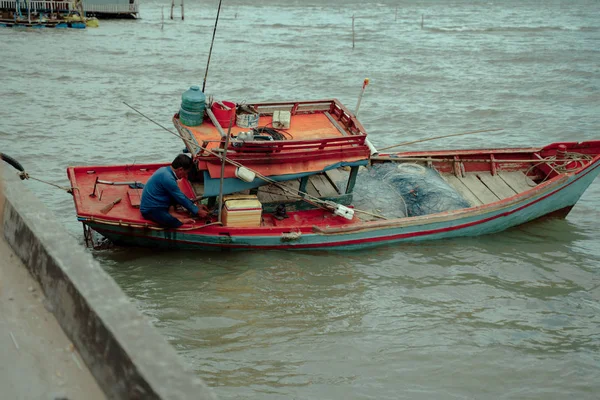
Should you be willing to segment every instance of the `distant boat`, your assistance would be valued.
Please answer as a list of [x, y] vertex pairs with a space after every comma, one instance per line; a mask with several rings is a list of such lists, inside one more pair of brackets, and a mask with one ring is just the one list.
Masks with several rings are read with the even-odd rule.
[[[177, 113], [173, 122], [197, 165], [190, 177], [180, 181], [180, 187], [186, 196], [214, 207], [215, 213], [206, 219], [174, 229], [164, 229], [142, 217], [139, 208], [143, 185], [157, 169], [168, 164], [137, 164], [110, 166], [68, 166], [67, 174], [74, 190], [73, 196], [78, 220], [82, 222], [88, 240], [94, 230], [117, 245], [187, 249], [247, 250], [260, 249], [325, 249], [348, 250], [409, 242], [491, 234], [544, 217], [565, 217], [600, 171], [600, 141], [554, 143], [544, 147], [405, 152], [390, 154], [373, 154], [367, 145], [366, 133], [354, 115], [335, 99], [310, 102], [258, 103], [250, 105], [261, 114], [257, 129], [232, 127], [226, 157], [226, 165], [221, 164], [228, 135], [208, 107], [209, 120], [195, 127], [182, 124]], [[388, 204], [395, 211], [391, 217], [363, 202], [359, 208], [354, 197], [365, 183], [373, 184], [378, 181], [360, 179], [361, 174], [379, 168], [387, 168], [386, 179], [380, 185], [383, 193], [395, 192]], [[175, 210], [172, 214], [181, 219], [189, 218], [186, 212]], [[282, 118], [290, 127], [273, 128]], [[219, 195], [224, 196], [219, 219]], [[221, 167], [224, 171], [221, 185]]]
[[15, 28], [54, 28], [59, 29], [63, 28], [78, 29], [86, 29], [86, 22], [72, 21], [62, 20], [53, 20], [41, 19], [39, 20], [34, 20], [30, 21], [26, 20], [0, 20], [0, 27]]
[[[86, 18], [93, 17], [110, 19], [119, 18], [136, 19], [139, 15], [139, 0], [85, 0], [85, 14]], [[0, 19], [13, 12], [18, 9], [21, 9], [23, 14], [26, 14], [27, 4], [32, 11], [37, 11], [46, 13], [57, 12], [61, 14], [67, 14], [72, 10], [77, 9], [73, 5], [74, 0], [4, 0], [0, 2]]]
[[[10, 13], [2, 12], [2, 14], [7, 14], [10, 18], [0, 18], [0, 27], [17, 28], [58, 28], [84, 29], [87, 27], [99, 27], [98, 19], [94, 17], [86, 17], [83, 9], [83, 5], [81, 1], [75, 1], [71, 8], [64, 8], [70, 2], [35, 2], [27, 1], [22, 4], [17, 0], [14, 9]], [[25, 7], [25, 15], [23, 12], [23, 4]]]

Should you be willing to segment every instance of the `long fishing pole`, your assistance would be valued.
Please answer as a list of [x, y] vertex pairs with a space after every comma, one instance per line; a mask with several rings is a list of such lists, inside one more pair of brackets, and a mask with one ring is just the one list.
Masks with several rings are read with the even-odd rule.
[[[355, 117], [357, 117], [361, 101], [364, 94], [366, 88], [369, 83], [369, 78], [365, 78], [363, 82], [362, 88], [359, 96], [355, 111], [354, 113]], [[377, 155], [379, 152], [369, 140], [368, 138], [365, 138], [365, 143], [369, 149], [370, 151], [371, 156]]]
[[451, 137], [467, 135], [482, 133], [500, 131], [505, 129], [503, 128], [497, 128], [495, 129], [490, 129], [473, 131], [446, 135], [434, 137], [412, 141], [400, 143], [395, 145], [389, 146], [379, 149], [381, 151], [396, 147], [398, 147], [422, 142], [434, 140]]
[[222, 1], [222, 0], [219, 1], [217, 16], [216, 17], [211, 44], [209, 51], [209, 54], [206, 69], [202, 88], [202, 92], [206, 91], [205, 90], [206, 83], [211, 57], [214, 42], [215, 38], [216, 32]]

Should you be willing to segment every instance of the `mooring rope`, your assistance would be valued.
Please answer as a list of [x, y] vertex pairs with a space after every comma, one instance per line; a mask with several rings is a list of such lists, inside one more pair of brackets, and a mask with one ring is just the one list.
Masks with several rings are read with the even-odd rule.
[[72, 194], [74, 189], [77, 189], [73, 187], [66, 187], [60, 186], [50, 182], [37, 178], [31, 176], [27, 173], [22, 165], [14, 158], [9, 156], [4, 153], [0, 153], [0, 159], [6, 162], [14, 168], [18, 170], [18, 175], [21, 180], [32, 179], [55, 187], [65, 191]]
[[19, 176], [21, 180], [31, 179], [60, 189], [65, 191], [68, 193], [72, 194], [74, 189], [75, 190], [79, 188], [74, 187], [66, 187], [55, 184], [51, 182], [45, 181], [45, 180], [33, 177], [26, 172], [24, 171], [23, 171], [18, 173], [18, 177]]

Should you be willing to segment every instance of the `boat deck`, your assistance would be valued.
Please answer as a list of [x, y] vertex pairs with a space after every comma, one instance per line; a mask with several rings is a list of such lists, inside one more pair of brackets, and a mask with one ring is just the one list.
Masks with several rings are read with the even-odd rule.
[[442, 174], [443, 179], [451, 186], [466, 200], [473, 206], [479, 206], [485, 204], [491, 203], [511, 197], [534, 187], [536, 183], [521, 171], [499, 171], [494, 175], [489, 172], [476, 172], [466, 173], [462, 176], [458, 177], [453, 174], [447, 173]]
[[[111, 170], [111, 168], [89, 167], [77, 173], [77, 188], [75, 195], [79, 216], [101, 216], [116, 221], [144, 221], [139, 212], [142, 191], [128, 184], [136, 182], [144, 183], [160, 165], [140, 165], [118, 170]], [[502, 200], [531, 189], [537, 184], [522, 171], [498, 171], [494, 174], [490, 171], [468, 172], [458, 176], [452, 173], [441, 173], [443, 179], [452, 187], [472, 206], [479, 206]], [[345, 183], [348, 179], [349, 172], [341, 167], [308, 177], [303, 191], [311, 197], [332, 199], [342, 204], [349, 204], [350, 198], [344, 198], [345, 190]], [[300, 190], [302, 183], [301, 178], [289, 181], [266, 185], [253, 190], [262, 204], [266, 213], [272, 212], [276, 206], [282, 203], [292, 206], [289, 210], [294, 210], [297, 205], [302, 203], [301, 195], [295, 195]], [[200, 198], [205, 190], [203, 184], [184, 180], [179, 182], [181, 190], [190, 198]], [[369, 214], [378, 214], [377, 210], [365, 209], [366, 213], [355, 214], [362, 222], [380, 218]], [[96, 179], [127, 183], [127, 185], [98, 184], [94, 190]], [[186, 218], [187, 214], [184, 210], [175, 210], [175, 215], [180, 218]], [[116, 200], [120, 200], [106, 213], [100, 212]]]
[[[343, 194], [342, 189], [337, 186], [336, 182], [347, 179], [347, 172], [336, 169], [319, 174], [309, 176], [306, 184], [305, 193], [313, 197], [324, 198], [336, 197]], [[300, 190], [301, 179], [292, 180], [258, 187], [256, 193], [261, 204], [273, 204], [297, 201], [300, 199], [300, 195], [294, 196], [290, 192], [296, 193]], [[196, 196], [199, 197], [204, 193], [204, 184], [193, 182], [191, 185]], [[247, 194], [251, 191], [248, 190], [243, 193]], [[289, 191], [287, 191], [281, 188], [285, 188]]]
[[[328, 138], [334, 138], [346, 136], [350, 134], [336, 122], [327, 111], [322, 113], [293, 115], [290, 117], [290, 128], [278, 130], [284, 134], [286, 140], [304, 140]], [[219, 130], [214, 124], [209, 121], [205, 121], [201, 125], [192, 127], [183, 125], [191, 134], [197, 143], [216, 142], [214, 147], [217, 147], [221, 139], [221, 134]], [[261, 127], [268, 127], [272, 126], [272, 116], [260, 116], [258, 126]], [[244, 132], [251, 129], [240, 127], [234, 124], [231, 129], [232, 136], [237, 136], [240, 132]], [[226, 130], [228, 128], [221, 128]]]

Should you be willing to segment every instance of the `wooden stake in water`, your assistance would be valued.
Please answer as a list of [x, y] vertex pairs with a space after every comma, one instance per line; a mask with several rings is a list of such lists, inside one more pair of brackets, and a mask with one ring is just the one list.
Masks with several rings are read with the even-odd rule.
[[352, 49], [356, 48], [355, 47], [355, 17], [353, 14], [352, 19]]
[[164, 6], [162, 6], [161, 9], [161, 30], [165, 29], [164, 28]]
[[181, 19], [184, 20], [184, 0], [181, 0]]
[[172, 0], [171, 7], [170, 19], [173, 20], [173, 13], [175, 2], [175, 0]]

